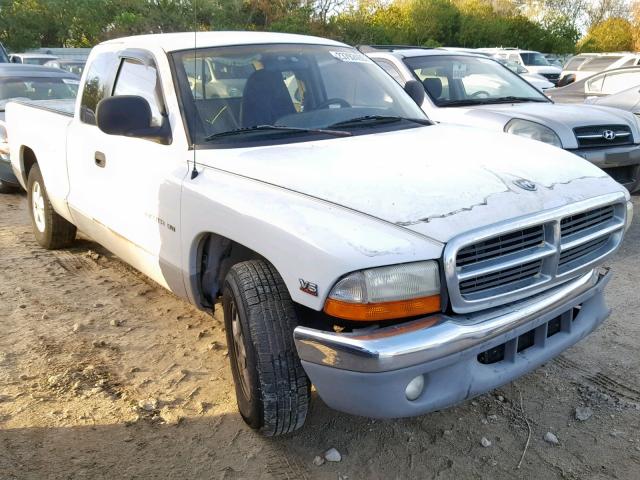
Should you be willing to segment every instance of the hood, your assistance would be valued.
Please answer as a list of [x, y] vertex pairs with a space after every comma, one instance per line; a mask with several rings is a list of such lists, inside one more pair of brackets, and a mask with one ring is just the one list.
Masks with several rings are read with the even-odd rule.
[[540, 90], [551, 88], [553, 87], [553, 84], [546, 79], [546, 78], [542, 76], [537, 74], [526, 73], [521, 75], [521, 77], [534, 86]]
[[[254, 148], [198, 150], [197, 163], [297, 192], [374, 217], [442, 242], [463, 231], [602, 194], [625, 191], [603, 172], [583, 159], [555, 147], [509, 135], [456, 126], [437, 125], [385, 133]], [[513, 182], [525, 178], [538, 186], [537, 191], [529, 192], [517, 187]]]
[[553, 65], [541, 66], [525, 65], [526, 69], [533, 73], [542, 74], [559, 74], [563, 71], [561, 68]]
[[573, 132], [573, 128], [585, 126], [622, 124], [628, 125], [632, 131], [635, 143], [640, 143], [640, 134], [637, 123], [632, 114], [618, 109], [594, 105], [573, 104], [539, 103], [527, 103], [484, 105], [472, 107], [458, 107], [438, 108], [436, 112], [428, 111], [429, 116], [434, 120], [447, 123], [454, 123], [502, 131], [508, 122], [514, 118], [520, 118], [542, 124], [554, 130], [560, 138], [565, 149], [578, 149], [577, 141]]

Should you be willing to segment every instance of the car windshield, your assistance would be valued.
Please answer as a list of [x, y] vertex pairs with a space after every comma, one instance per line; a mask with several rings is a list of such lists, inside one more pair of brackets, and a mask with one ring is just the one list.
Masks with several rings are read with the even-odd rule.
[[527, 66], [548, 66], [550, 65], [547, 59], [542, 54], [535, 52], [521, 52], [520, 55], [524, 64]]
[[74, 78], [6, 78], [0, 80], [0, 111], [4, 111], [6, 104], [10, 101], [18, 99], [31, 100], [72, 99], [76, 97], [78, 89], [78, 80]]
[[22, 62], [23, 64], [34, 65], [43, 65], [49, 61], [53, 60], [52, 59], [48, 57], [23, 57]]
[[494, 60], [473, 56], [461, 56], [434, 55], [421, 57], [407, 57], [405, 62], [417, 79], [421, 81], [429, 98], [439, 107], [489, 104], [511, 102], [544, 102], [549, 101], [540, 92], [525, 81], [518, 75]]
[[[348, 131], [357, 135], [383, 128], [410, 128], [420, 124], [401, 119], [427, 120], [425, 114], [394, 80], [368, 58], [353, 48], [337, 46], [285, 44], [265, 44], [213, 48], [178, 52], [173, 54], [176, 76], [192, 140], [196, 144], [231, 142], [254, 141], [258, 138], [276, 141], [290, 137], [303, 137], [314, 128], [317, 139], [318, 129]], [[268, 126], [290, 128], [264, 128]], [[395, 117], [398, 123], [390, 122]]]

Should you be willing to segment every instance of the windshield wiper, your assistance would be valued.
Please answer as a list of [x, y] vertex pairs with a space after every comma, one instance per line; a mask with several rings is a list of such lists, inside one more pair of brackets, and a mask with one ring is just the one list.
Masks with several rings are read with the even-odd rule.
[[547, 100], [539, 98], [512, 96], [504, 96], [506, 97], [487, 98], [467, 99], [444, 101], [437, 104], [441, 107], [452, 106], [460, 106], [483, 105], [506, 103], [515, 103], [538, 102], [546, 103]]
[[338, 127], [357, 126], [361, 125], [380, 124], [391, 123], [403, 121], [407, 121], [423, 125], [434, 125], [429, 119], [409, 118], [397, 116], [377, 115], [365, 115], [367, 116], [357, 117], [339, 122], [329, 125], [329, 128]]
[[534, 102], [539, 102], [546, 103], [548, 100], [540, 98], [525, 97], [513, 96], [506, 96], [502, 97], [487, 99], [490, 103], [513, 103]]
[[210, 141], [225, 137], [249, 134], [260, 131], [278, 131], [298, 133], [307, 133], [322, 134], [343, 137], [352, 136], [351, 132], [337, 130], [325, 129], [307, 128], [271, 125], [258, 125], [256, 126], [236, 129], [228, 131], [216, 133], [205, 137], [205, 141]]

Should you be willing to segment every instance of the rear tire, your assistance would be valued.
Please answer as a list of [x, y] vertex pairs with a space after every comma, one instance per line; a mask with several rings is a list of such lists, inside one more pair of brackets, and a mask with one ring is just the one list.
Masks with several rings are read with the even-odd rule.
[[226, 277], [223, 290], [223, 308], [229, 354], [235, 385], [238, 408], [246, 423], [266, 436], [276, 436], [292, 432], [303, 426], [308, 411], [310, 398], [310, 383], [299, 360], [293, 340], [293, 330], [297, 324], [296, 312], [284, 282], [273, 266], [262, 260], [252, 260], [233, 265]]
[[31, 169], [28, 176], [27, 189], [27, 194], [29, 210], [33, 229], [36, 240], [42, 247], [53, 250], [63, 248], [70, 245], [75, 239], [77, 230], [75, 226], [59, 215], [54, 210], [50, 202], [39, 167], [36, 163]]

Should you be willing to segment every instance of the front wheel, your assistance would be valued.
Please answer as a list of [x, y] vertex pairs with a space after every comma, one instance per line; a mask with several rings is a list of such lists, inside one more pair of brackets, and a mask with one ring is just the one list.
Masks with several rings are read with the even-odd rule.
[[41, 246], [47, 249], [59, 249], [70, 245], [76, 237], [76, 227], [55, 212], [50, 202], [39, 167], [36, 163], [31, 169], [28, 176], [27, 189], [27, 196], [30, 215], [33, 229], [36, 240]]
[[293, 340], [293, 330], [297, 323], [295, 309], [284, 282], [273, 266], [262, 260], [251, 260], [234, 265], [226, 276], [223, 292], [223, 308], [229, 354], [239, 410], [246, 423], [266, 436], [276, 436], [292, 432], [303, 426], [308, 410], [310, 398], [310, 384], [298, 357]]

